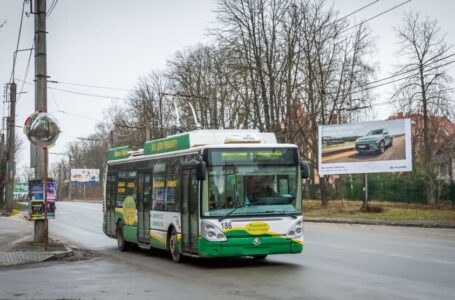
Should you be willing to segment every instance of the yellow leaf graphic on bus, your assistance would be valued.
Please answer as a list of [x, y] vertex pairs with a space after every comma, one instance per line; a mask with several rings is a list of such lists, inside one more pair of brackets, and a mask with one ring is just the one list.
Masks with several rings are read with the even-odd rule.
[[136, 214], [137, 212], [135, 202], [133, 197], [131, 196], [126, 196], [123, 202], [123, 214], [124, 220], [126, 225], [131, 225], [135, 223], [136, 221]]

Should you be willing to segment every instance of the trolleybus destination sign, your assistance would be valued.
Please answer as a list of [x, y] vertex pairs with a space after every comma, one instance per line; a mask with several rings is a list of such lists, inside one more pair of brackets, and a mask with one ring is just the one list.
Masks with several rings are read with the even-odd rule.
[[181, 135], [177, 135], [172, 137], [155, 140], [151, 141], [147, 141], [144, 145], [144, 155], [151, 154], [155, 154], [173, 151], [188, 149], [190, 146], [190, 140], [188, 134]]

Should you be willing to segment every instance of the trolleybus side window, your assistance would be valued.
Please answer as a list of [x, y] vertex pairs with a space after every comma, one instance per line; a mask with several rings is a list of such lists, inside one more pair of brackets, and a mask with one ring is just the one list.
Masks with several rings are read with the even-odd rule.
[[121, 207], [123, 206], [123, 202], [127, 196], [129, 196], [133, 197], [134, 201], [136, 201], [136, 172], [134, 171], [121, 171], [118, 173], [117, 190], [116, 207]]
[[160, 211], [164, 210], [165, 202], [165, 177], [163, 176], [155, 176], [153, 177], [153, 181], [152, 206], [152, 210], [156, 210]]
[[176, 191], [178, 182], [177, 180], [178, 166], [178, 159], [165, 159], [167, 160], [162, 160], [156, 163], [154, 167], [152, 203], [152, 209], [158, 211], [178, 211], [179, 207], [179, 203]]

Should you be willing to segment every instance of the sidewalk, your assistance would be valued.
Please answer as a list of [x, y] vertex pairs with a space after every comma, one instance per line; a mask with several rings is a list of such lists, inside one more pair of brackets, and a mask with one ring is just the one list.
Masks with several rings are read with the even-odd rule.
[[44, 251], [44, 245], [41, 243], [33, 243], [33, 223], [26, 221], [20, 213], [19, 215], [8, 217], [0, 216], [0, 268], [8, 266], [13, 266], [25, 264], [41, 262], [52, 259], [69, 256], [72, 254], [72, 250], [62, 243], [49, 238], [48, 251]]
[[333, 223], [355, 224], [372, 225], [400, 226], [407, 227], [437, 228], [455, 229], [455, 222], [447, 221], [417, 221], [419, 220], [411, 221], [402, 221], [380, 220], [371, 219], [355, 218], [344, 218], [310, 217], [304, 217], [304, 222], [310, 222]]

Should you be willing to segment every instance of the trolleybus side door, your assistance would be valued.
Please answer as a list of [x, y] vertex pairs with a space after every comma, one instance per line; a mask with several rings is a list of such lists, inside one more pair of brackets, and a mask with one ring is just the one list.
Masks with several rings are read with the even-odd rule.
[[182, 187], [180, 190], [182, 202], [181, 211], [181, 221], [182, 245], [183, 251], [198, 254], [198, 237], [199, 233], [198, 222], [199, 222], [198, 205], [199, 183], [196, 179], [196, 170], [194, 166], [182, 166], [181, 179]]
[[139, 173], [138, 176], [138, 237], [138, 241], [145, 243], [149, 243], [150, 229], [150, 220], [151, 198], [151, 189], [150, 191], [151, 183], [151, 174], [148, 172], [144, 173]]
[[116, 204], [116, 184], [117, 186], [116, 174], [107, 174], [106, 193], [106, 214], [105, 218], [106, 222], [106, 232], [108, 235], [115, 236], [116, 232], [115, 208]]

